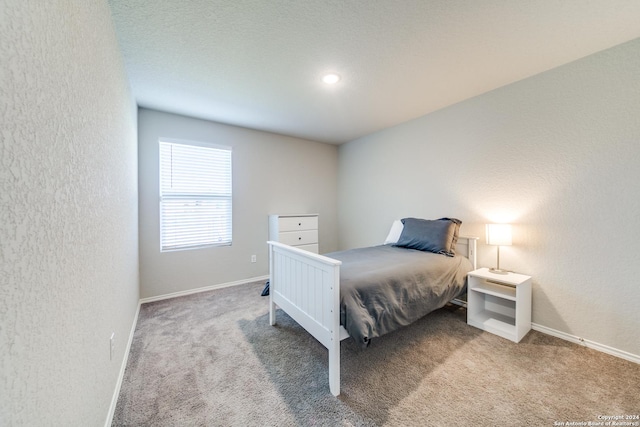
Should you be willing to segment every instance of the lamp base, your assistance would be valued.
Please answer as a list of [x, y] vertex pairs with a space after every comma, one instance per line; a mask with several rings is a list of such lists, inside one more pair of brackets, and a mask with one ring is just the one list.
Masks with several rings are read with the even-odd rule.
[[509, 274], [509, 271], [495, 268], [491, 268], [490, 267], [489, 272], [495, 274], [499, 274], [504, 275]]

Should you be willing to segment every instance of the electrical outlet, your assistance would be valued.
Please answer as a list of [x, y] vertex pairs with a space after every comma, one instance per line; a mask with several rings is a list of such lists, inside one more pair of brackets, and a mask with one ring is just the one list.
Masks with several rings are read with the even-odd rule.
[[257, 256], [255, 255], [251, 255], [251, 261], [252, 263], [256, 263], [257, 259]]
[[115, 351], [115, 332], [112, 332], [110, 339], [110, 360], [113, 360], [113, 358]]

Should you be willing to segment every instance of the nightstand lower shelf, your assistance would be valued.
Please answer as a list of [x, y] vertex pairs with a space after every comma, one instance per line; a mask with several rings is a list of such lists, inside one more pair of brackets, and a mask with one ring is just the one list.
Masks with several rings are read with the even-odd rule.
[[515, 318], [488, 310], [483, 310], [475, 315], [473, 319], [468, 321], [469, 326], [470, 325], [492, 333], [507, 339], [513, 340], [515, 328]]

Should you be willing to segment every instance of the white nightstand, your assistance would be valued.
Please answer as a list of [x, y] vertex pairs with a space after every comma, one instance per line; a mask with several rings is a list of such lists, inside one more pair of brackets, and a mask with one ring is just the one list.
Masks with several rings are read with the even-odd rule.
[[514, 273], [502, 274], [491, 273], [488, 268], [481, 268], [468, 273], [467, 312], [467, 323], [473, 326], [511, 340], [517, 343], [524, 337], [531, 328], [531, 276]]

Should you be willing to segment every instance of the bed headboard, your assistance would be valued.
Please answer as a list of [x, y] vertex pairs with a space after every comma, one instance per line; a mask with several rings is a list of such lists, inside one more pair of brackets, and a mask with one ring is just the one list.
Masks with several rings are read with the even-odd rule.
[[457, 253], [468, 258], [471, 261], [474, 271], [477, 267], [476, 249], [478, 237], [460, 236], [458, 239], [456, 246], [456, 253]]

